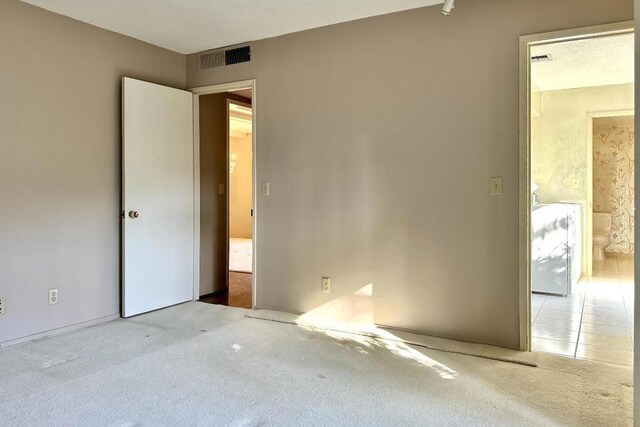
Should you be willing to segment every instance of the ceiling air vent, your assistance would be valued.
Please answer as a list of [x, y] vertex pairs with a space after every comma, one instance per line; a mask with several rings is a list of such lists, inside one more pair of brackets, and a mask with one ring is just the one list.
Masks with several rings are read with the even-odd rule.
[[250, 45], [236, 48], [218, 50], [200, 55], [200, 69], [203, 70], [231, 65], [251, 61], [251, 50]]
[[200, 56], [200, 69], [203, 70], [207, 69], [220, 67], [225, 65], [225, 55], [224, 51], [217, 51], [205, 54]]
[[552, 56], [549, 54], [547, 54], [543, 55], [531, 56], [531, 61], [532, 63], [549, 62], [553, 60]]

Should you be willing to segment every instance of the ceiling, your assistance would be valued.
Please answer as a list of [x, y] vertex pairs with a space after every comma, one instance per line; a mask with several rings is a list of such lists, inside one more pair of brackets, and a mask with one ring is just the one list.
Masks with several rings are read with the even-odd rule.
[[629, 34], [601, 37], [559, 43], [535, 46], [531, 48], [532, 56], [550, 54], [553, 61], [547, 62], [532, 63], [531, 70], [532, 79], [542, 91], [556, 90], [630, 83], [634, 83], [634, 34]]
[[252, 99], [252, 90], [250, 89], [241, 89], [243, 90], [230, 91], [231, 93], [250, 99]]
[[189, 53], [236, 44], [363, 18], [442, 3], [441, 0], [148, 0], [21, 0], [27, 3], [103, 28], [181, 53]]

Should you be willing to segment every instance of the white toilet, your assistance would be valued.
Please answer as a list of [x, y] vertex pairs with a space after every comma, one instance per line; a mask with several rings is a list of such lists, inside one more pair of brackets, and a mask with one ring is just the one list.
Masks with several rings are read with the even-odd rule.
[[593, 212], [593, 261], [605, 260], [604, 250], [610, 242], [610, 238], [612, 221], [612, 217], [611, 213], [605, 213]]

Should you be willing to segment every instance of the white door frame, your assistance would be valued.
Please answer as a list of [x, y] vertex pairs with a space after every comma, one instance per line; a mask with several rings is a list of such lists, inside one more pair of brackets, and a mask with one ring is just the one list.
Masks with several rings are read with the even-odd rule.
[[[199, 109], [199, 99], [200, 95], [206, 95], [246, 89], [252, 89], [252, 149], [253, 153], [252, 166], [252, 186], [253, 193], [252, 197], [253, 211], [252, 225], [253, 229], [252, 242], [252, 307], [256, 309], [257, 279], [257, 253], [256, 249], [257, 235], [257, 220], [258, 216], [256, 184], [257, 176], [256, 99], [256, 79], [197, 87], [186, 89], [193, 93], [194, 142], [194, 269], [193, 300], [199, 300], [200, 274], [199, 270], [200, 266], [200, 148]], [[227, 229], [228, 227], [228, 205], [227, 207]], [[229, 244], [227, 235], [227, 252]], [[228, 154], [227, 156], [227, 172], [228, 170]], [[228, 273], [228, 260], [227, 262], [227, 275]], [[228, 123], [228, 111], [226, 120]], [[227, 147], [228, 145], [228, 134], [227, 136]], [[226, 191], [228, 197], [229, 191]]]
[[612, 110], [608, 111], [587, 112], [587, 116], [587, 190], [586, 234], [587, 252], [587, 264], [586, 268], [587, 272], [587, 276], [591, 277], [593, 269], [593, 245], [592, 241], [593, 235], [592, 228], [593, 230], [593, 121], [597, 118], [630, 116], [634, 117], [634, 110]]
[[521, 36], [519, 54], [519, 110], [520, 114], [519, 123], [519, 153], [520, 157], [519, 166], [519, 308], [519, 329], [520, 341], [519, 346], [521, 351], [531, 351], [531, 275], [531, 228], [530, 220], [531, 198], [531, 125], [531, 101], [530, 90], [531, 80], [530, 65], [531, 47], [536, 45], [563, 42], [574, 40], [634, 32], [634, 21], [623, 22], [537, 34]]

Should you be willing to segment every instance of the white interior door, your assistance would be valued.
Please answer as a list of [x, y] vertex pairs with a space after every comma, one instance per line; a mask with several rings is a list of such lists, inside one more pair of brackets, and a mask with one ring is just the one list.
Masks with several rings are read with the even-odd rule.
[[193, 118], [192, 93], [124, 77], [122, 85], [123, 93], [122, 117], [123, 147], [122, 180], [123, 184], [122, 255], [123, 269], [122, 316], [127, 317], [187, 301], [193, 299], [194, 261], [194, 185], [193, 162]]

